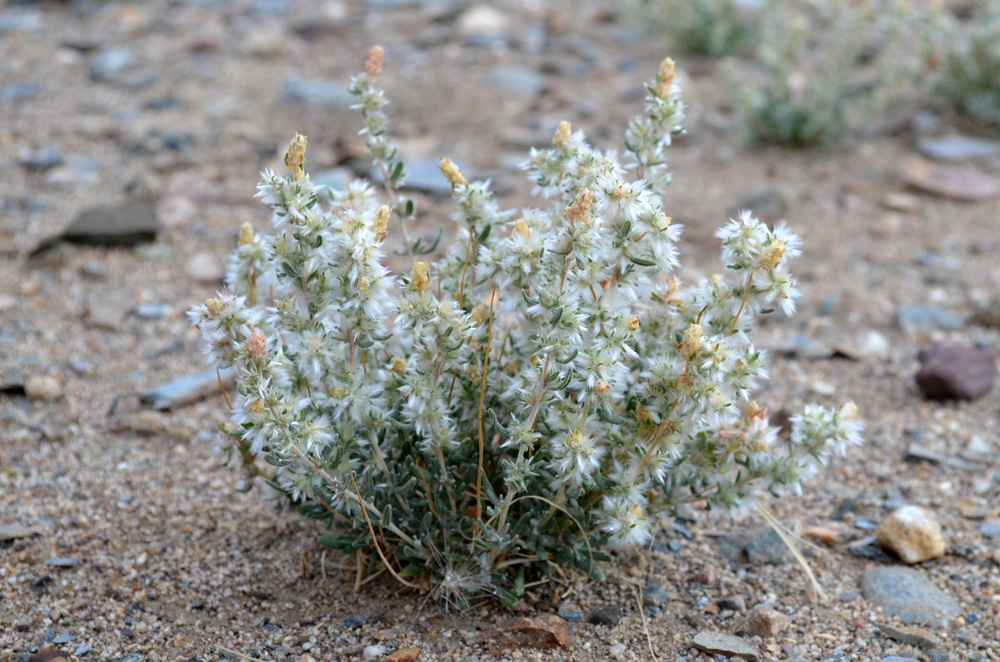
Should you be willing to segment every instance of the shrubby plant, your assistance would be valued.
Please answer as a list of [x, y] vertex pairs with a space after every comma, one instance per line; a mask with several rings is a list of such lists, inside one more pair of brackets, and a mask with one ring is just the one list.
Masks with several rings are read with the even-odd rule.
[[[732, 62], [729, 73], [744, 139], [751, 144], [763, 143], [796, 148], [829, 147], [879, 115], [919, 68], [919, 54], [907, 40], [907, 32], [913, 28], [914, 14], [904, 0], [873, 0], [856, 5], [836, 0], [810, 12], [799, 12], [790, 20], [778, 20], [773, 8], [766, 17], [755, 50], [753, 71]], [[871, 75], [867, 81], [856, 75], [866, 65]]]
[[665, 35], [672, 48], [680, 52], [718, 58], [752, 51], [761, 34], [761, 25], [766, 12], [754, 2], [745, 0], [653, 0], [632, 3], [632, 11], [641, 16], [644, 25], [657, 34]]
[[937, 29], [931, 33], [937, 37], [931, 44], [938, 52], [930, 52], [938, 67], [938, 74], [932, 78], [934, 91], [970, 121], [994, 131], [1000, 130], [1000, 4], [990, 0], [980, 0], [966, 26], [961, 25], [942, 11], [935, 16]]
[[645, 112], [626, 128], [624, 158], [592, 148], [582, 133], [561, 122], [549, 149], [532, 150], [523, 168], [548, 205], [514, 212], [500, 211], [487, 182], [472, 181], [446, 158], [440, 168], [452, 185], [457, 233], [450, 251], [434, 267], [418, 258], [408, 272], [395, 276], [382, 264], [391, 216], [412, 213], [412, 204], [395, 197], [402, 167], [385, 132], [384, 95], [376, 85], [384, 54], [375, 48], [351, 87], [366, 118], [367, 142], [384, 174], [392, 209], [366, 181], [324, 195], [304, 171], [305, 138], [296, 135], [285, 158], [291, 176], [264, 171], [257, 195], [273, 209], [273, 234], [243, 226], [227, 278], [229, 290], [192, 309], [211, 364], [238, 367], [238, 396], [232, 404], [232, 448], [305, 515], [330, 523], [323, 544], [385, 566], [408, 586], [433, 586], [456, 605], [483, 591], [512, 605], [530, 582], [564, 564], [600, 577], [605, 548], [648, 543], [655, 518], [691, 501], [733, 510], [762, 493], [795, 490], [830, 455], [859, 442], [861, 429], [853, 403], [834, 410], [812, 405], [793, 419], [791, 435], [783, 441], [751, 394], [766, 374], [764, 354], [749, 341], [756, 316], [774, 308], [792, 313], [798, 293], [787, 263], [799, 253], [799, 239], [782, 223], [770, 228], [745, 211], [719, 231], [725, 273], [685, 288], [675, 274], [680, 227], [667, 215], [661, 195], [670, 180], [664, 151], [682, 130], [684, 106], [669, 58], [646, 89]]

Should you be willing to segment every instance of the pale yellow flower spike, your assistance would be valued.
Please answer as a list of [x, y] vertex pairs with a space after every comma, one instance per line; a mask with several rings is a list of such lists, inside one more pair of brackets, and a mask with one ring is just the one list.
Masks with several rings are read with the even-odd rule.
[[377, 235], [382, 235], [387, 232], [387, 225], [391, 212], [390, 206], [386, 204], [382, 204], [377, 210], [372, 225], [372, 230]]
[[672, 58], [668, 57], [661, 62], [658, 77], [658, 91], [660, 98], [664, 98], [668, 94], [675, 75], [675, 63]]
[[421, 261], [415, 261], [411, 272], [410, 289], [417, 293], [423, 293], [430, 287], [429, 268], [429, 264]]
[[700, 347], [700, 341], [704, 334], [702, 327], [698, 324], [693, 323], [688, 326], [684, 333], [683, 340], [678, 346], [678, 353], [686, 360], [690, 360], [693, 355], [696, 354]]
[[238, 246], [242, 246], [250, 244], [253, 242], [254, 235], [253, 226], [248, 222], [241, 224], [238, 236], [238, 241], [237, 239]]
[[385, 56], [385, 50], [380, 46], [376, 46], [368, 51], [365, 63], [365, 73], [370, 77], [374, 78], [381, 75]]
[[774, 241], [763, 250], [761, 255], [760, 262], [761, 268], [767, 271], [773, 271], [778, 265], [786, 250], [785, 244], [780, 241]]
[[553, 146], [560, 148], [562, 148], [567, 144], [571, 137], [572, 133], [572, 126], [570, 122], [565, 120], [559, 122], [553, 140]]
[[453, 186], [460, 185], [466, 185], [468, 181], [465, 175], [457, 165], [449, 157], [441, 157], [440, 162], [438, 166], [441, 171]]
[[296, 133], [287, 150], [284, 161], [285, 165], [289, 167], [292, 171], [294, 181], [301, 181], [305, 176], [304, 168], [305, 152], [307, 144], [307, 138], [297, 133]]
[[523, 220], [519, 220], [515, 223], [514, 232], [519, 235], [520, 235], [523, 240], [527, 240], [530, 236], [530, 229], [528, 225]]

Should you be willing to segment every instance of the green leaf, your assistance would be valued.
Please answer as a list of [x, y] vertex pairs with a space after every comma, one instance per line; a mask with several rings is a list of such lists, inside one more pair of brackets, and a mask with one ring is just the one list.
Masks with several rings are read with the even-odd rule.
[[534, 306], [540, 303], [539, 299], [533, 298], [528, 295], [526, 290], [522, 289], [521, 293], [524, 300], [529, 306]]
[[555, 326], [560, 320], [562, 316], [563, 312], [563, 307], [560, 307], [555, 310], [552, 316], [549, 321], [550, 326]]
[[492, 225], [487, 225], [482, 231], [477, 238], [477, 243], [483, 244], [490, 234]]
[[513, 591], [515, 595], [519, 597], [523, 595], [525, 590], [525, 583], [524, 568], [522, 565], [519, 570], [515, 578], [514, 587]]
[[497, 430], [500, 434], [503, 439], [509, 439], [511, 435], [510, 429], [504, 427], [499, 421], [493, 409], [491, 408], [487, 411], [493, 423]]
[[503, 604], [509, 608], [513, 608], [518, 602], [518, 598], [515, 593], [504, 587], [494, 584], [492, 587], [494, 593], [500, 600]]
[[574, 348], [570, 354], [566, 357], [561, 359], [558, 357], [555, 358], [556, 362], [560, 364], [568, 364], [574, 360], [578, 356], [579, 352], [579, 348]]
[[484, 469], [480, 470], [482, 481], [482, 485], [490, 502], [496, 507], [500, 507], [501, 501], [498, 497], [489, 481]]
[[633, 263], [639, 266], [648, 267], [654, 267], [658, 264], [654, 261], [644, 259], [632, 256], [628, 256], [628, 259]]
[[599, 418], [606, 423], [617, 425], [623, 425], [628, 423], [628, 419], [616, 414], [605, 408], [599, 407], [596, 412]]

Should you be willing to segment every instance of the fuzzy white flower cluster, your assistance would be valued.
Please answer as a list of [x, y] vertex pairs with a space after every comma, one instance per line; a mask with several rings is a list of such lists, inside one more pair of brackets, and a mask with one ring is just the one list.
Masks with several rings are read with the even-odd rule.
[[[448, 575], [439, 559], [471, 565], [486, 588], [507, 600], [519, 563], [544, 572], [549, 563], [571, 563], [598, 575], [596, 546], [646, 543], [654, 516], [691, 500], [734, 509], [762, 490], [795, 489], [829, 453], [859, 443], [861, 427], [852, 404], [835, 411], [811, 406], [794, 419], [790, 441], [782, 442], [751, 394], [766, 373], [763, 354], [747, 336], [755, 316], [777, 307], [791, 314], [797, 294], [787, 261], [799, 254], [799, 241], [783, 223], [770, 228], [745, 211], [718, 232], [727, 273], [683, 289], [674, 274], [680, 229], [665, 212], [661, 195], [668, 180], [664, 150], [681, 130], [684, 108], [669, 58], [647, 90], [644, 115], [630, 123], [626, 136], [627, 162], [590, 147], [583, 134], [560, 122], [551, 149], [533, 150], [524, 166], [540, 193], [555, 201], [549, 208], [501, 212], [486, 182], [471, 181], [447, 158], [440, 168], [452, 185], [457, 229], [451, 252], [434, 267], [417, 259], [409, 272], [394, 278], [382, 264], [391, 208], [364, 182], [332, 193], [328, 209], [303, 169], [305, 139], [297, 135], [286, 158], [292, 177], [265, 172], [257, 195], [273, 208], [275, 233], [261, 236], [245, 225], [226, 280], [230, 291], [191, 310], [212, 364], [239, 366], [239, 397], [233, 409], [233, 434], [245, 457], [261, 457], [273, 467], [268, 480], [316, 518], [346, 517], [349, 531], [326, 542], [345, 551], [387, 547], [402, 575], [427, 574], [440, 585]], [[368, 70], [353, 87], [367, 108], [385, 105], [370, 55]], [[397, 158], [385, 139], [371, 146], [381, 163]]]

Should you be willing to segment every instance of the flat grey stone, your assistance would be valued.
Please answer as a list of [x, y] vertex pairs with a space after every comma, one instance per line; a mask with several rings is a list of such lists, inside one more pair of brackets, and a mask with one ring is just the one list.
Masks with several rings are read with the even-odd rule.
[[93, 79], [99, 81], [112, 81], [131, 69], [135, 64], [135, 57], [130, 49], [119, 47], [111, 47], [98, 50], [92, 57], [90, 63], [90, 74]]
[[130, 202], [114, 207], [95, 207], [79, 214], [61, 236], [63, 240], [72, 243], [92, 245], [116, 246], [123, 245], [128, 246], [143, 242], [154, 241], [158, 228], [154, 206], [145, 202]]
[[311, 79], [288, 80], [281, 96], [281, 100], [286, 101], [299, 102], [319, 106], [333, 110], [347, 110], [358, 101], [344, 85], [336, 82]]
[[[440, 158], [430, 158], [412, 162], [407, 162], [405, 167], [406, 175], [401, 185], [403, 189], [419, 191], [445, 196], [450, 196], [452, 192], [452, 185], [438, 167]], [[383, 180], [378, 168], [374, 166], [371, 178], [376, 184], [381, 184]], [[463, 162], [455, 161], [456, 165], [471, 179], [469, 166]]]
[[[144, 391], [140, 396], [140, 404], [160, 410], [170, 410], [201, 399], [219, 392], [219, 376], [214, 368], [196, 375], [188, 375], [159, 386]], [[223, 386], [229, 386], [235, 382], [236, 371], [233, 367], [220, 372]]]
[[62, 159], [58, 146], [55, 144], [50, 144], [36, 151], [24, 151], [20, 156], [20, 163], [27, 168], [38, 171], [47, 170], [61, 163]]
[[0, 542], [4, 542], [17, 539], [29, 537], [39, 532], [36, 528], [23, 526], [17, 523], [10, 523], [0, 527]]
[[534, 70], [529, 68], [501, 65], [493, 68], [488, 75], [489, 81], [514, 93], [526, 96], [536, 96], [544, 90], [547, 84], [545, 76]]
[[71, 557], [60, 557], [52, 557], [47, 560], [47, 565], [54, 567], [67, 568], [76, 566], [78, 563], [78, 559]]
[[896, 321], [899, 327], [905, 331], [922, 330], [955, 330], [961, 328], [965, 321], [965, 316], [952, 313], [946, 309], [923, 304], [899, 305], [896, 310]]
[[694, 638], [693, 643], [698, 649], [714, 655], [737, 656], [752, 660], [757, 660], [759, 656], [757, 649], [740, 637], [711, 631], [701, 631]]
[[964, 136], [951, 136], [938, 138], [928, 137], [922, 137], [917, 140], [916, 148], [925, 155], [940, 161], [953, 162], [1000, 155], [1000, 142], [980, 139]]
[[1000, 521], [991, 521], [981, 524], [978, 528], [979, 532], [985, 537], [991, 539], [996, 538], [1000, 538]]
[[878, 567], [866, 571], [861, 578], [861, 590], [866, 599], [874, 605], [881, 606], [886, 614], [897, 616], [904, 622], [909, 624], [930, 622], [937, 627], [943, 627], [948, 620], [959, 615], [960, 611], [957, 603], [918, 571], [909, 568], [897, 567]]
[[10, 83], [0, 88], [0, 99], [7, 100], [22, 100], [31, 98], [38, 94], [41, 88], [39, 84], [34, 82], [17, 82]]

